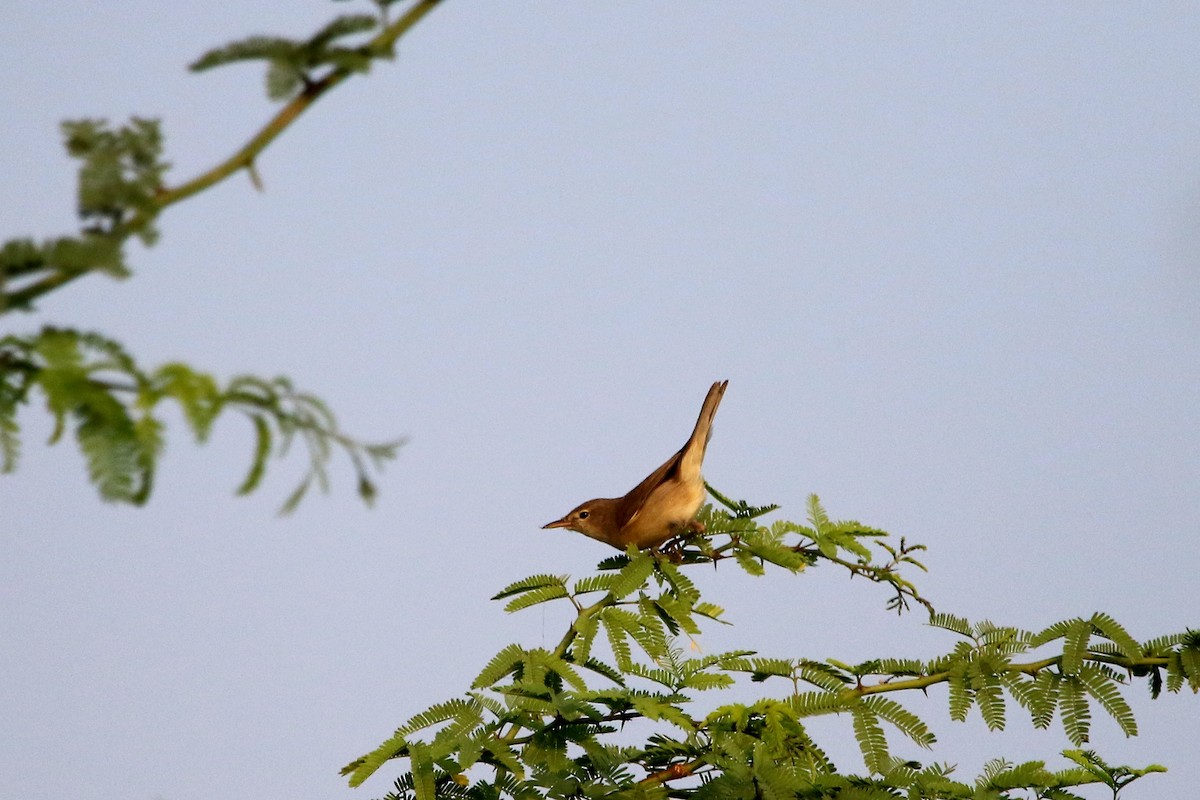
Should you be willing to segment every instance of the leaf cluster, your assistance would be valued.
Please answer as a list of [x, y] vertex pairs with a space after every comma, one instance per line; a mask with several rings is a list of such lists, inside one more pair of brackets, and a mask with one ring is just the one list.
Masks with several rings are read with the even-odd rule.
[[87, 119], [64, 122], [62, 127], [67, 153], [80, 161], [78, 172], [78, 212], [82, 225], [79, 235], [55, 237], [39, 242], [29, 237], [14, 238], [0, 246], [0, 314], [13, 310], [28, 310], [35, 293], [30, 287], [52, 286], [93, 270], [122, 279], [130, 274], [123, 255], [124, 243], [135, 234], [146, 244], [153, 244], [157, 237], [154, 221], [158, 211], [158, 200], [169, 164], [162, 160], [162, 137], [158, 121], [134, 117], [128, 124], [114, 128], [103, 120]]
[[[315, 85], [321, 77], [316, 74], [323, 68], [352, 73], [366, 73], [375, 59], [395, 57], [391, 47], [382, 47], [372, 40], [362, 38], [367, 34], [376, 34], [386, 26], [386, 3], [377, 15], [362, 14], [340, 15], [323, 26], [307, 39], [298, 40], [274, 36], [252, 36], [208, 51], [190, 65], [191, 71], [200, 72], [220, 66], [247, 61], [265, 61], [267, 65], [265, 84], [268, 98], [277, 101], [288, 100], [297, 93]], [[346, 45], [345, 39], [359, 39], [358, 44]]]
[[393, 456], [400, 443], [366, 444], [342, 434], [334, 416], [320, 399], [297, 390], [285, 379], [266, 380], [250, 376], [237, 376], [222, 388], [212, 376], [175, 362], [147, 372], [116, 342], [99, 334], [48, 327], [32, 337], [8, 336], [0, 340], [0, 472], [11, 472], [17, 465], [20, 449], [19, 407], [30, 402], [35, 389], [41, 393], [56, 424], [50, 440], [54, 444], [71, 428], [87, 463], [89, 475], [103, 500], [141, 505], [149, 498], [164, 442], [163, 423], [159, 414], [164, 400], [177, 403], [196, 441], [204, 443], [222, 410], [236, 410], [250, 419], [256, 439], [251, 468], [237, 492], [247, 494], [259, 486], [272, 453], [283, 456], [298, 437], [308, 452], [308, 471], [282, 510], [292, 510], [312, 484], [328, 489], [327, 465], [338, 449], [350, 458], [358, 475], [359, 493], [367, 502], [376, 494], [371, 474]]
[[[1029, 711], [1036, 725], [1046, 727], [1058, 712], [1068, 739], [1076, 745], [1086, 742], [1090, 709], [1098, 705], [1130, 736], [1137, 727], [1121, 691], [1133, 677], [1145, 677], [1152, 689], [1200, 688], [1200, 634], [1189, 632], [1139, 643], [1105, 613], [1058, 623], [1036, 633], [937, 613], [930, 623], [958, 638], [948, 653], [928, 661], [880, 657], [853, 665], [830, 659], [764, 657], [748, 651], [702, 655], [694, 644], [704, 622], [725, 622], [723, 609], [704, 600], [686, 570], [727, 557], [746, 568], [737, 552], [753, 553], [755, 565], [778, 564], [797, 576], [824, 557], [855, 571], [872, 563], [862, 538], [883, 539], [885, 532], [829, 520], [818, 500], [810, 499], [807, 524], [757, 525], [754, 515], [704, 510], [709, 526], [701, 541], [690, 540], [664, 552], [629, 551], [601, 562], [596, 573], [581, 579], [541, 573], [513, 582], [494, 596], [512, 613], [550, 602], [569, 606], [574, 617], [554, 650], [508, 644], [485, 665], [465, 695], [417, 714], [378, 747], [342, 769], [356, 787], [392, 759], [407, 759], [409, 767], [386, 798], [662, 798], [964, 798], [1077, 798], [1074, 788], [1100, 783], [1115, 791], [1160, 767], [1111, 766], [1094, 752], [1067, 750], [1068, 765], [1055, 771], [1039, 760], [1016, 765], [996, 759], [972, 782], [957, 781], [944, 763], [923, 763], [892, 753], [889, 736], [928, 751], [937, 741], [928, 724], [898, 699], [945, 683], [951, 716], [960, 721], [976, 706], [990, 730], [1003, 729], [1008, 698]], [[843, 772], [833, 763], [807, 726], [811, 717], [844, 715], [863, 756], [864, 773]], [[697, 711], [699, 694], [725, 690], [746, 679], [783, 687], [756, 700]], [[1031, 658], [1038, 648], [1055, 651]]]
[[824, 563], [846, 569], [850, 575], [888, 586], [892, 590], [887, 606], [898, 613], [908, 609], [913, 601], [933, 613], [933, 606], [900, 571], [906, 566], [927, 570], [915, 555], [926, 548], [922, 545], [909, 543], [903, 538], [896, 547], [887, 542], [888, 533], [853, 520], [831, 520], [816, 494], [808, 496], [805, 524], [779, 519], [766, 526], [758, 520], [779, 507], [773, 504], [754, 506], [743, 500], [734, 501], [707, 485], [709, 492], [720, 505], [706, 505], [697, 518], [704, 529], [699, 533], [691, 533], [674, 543], [673, 555], [683, 563], [715, 563], [731, 557], [747, 574], [764, 575], [769, 564], [794, 573]]

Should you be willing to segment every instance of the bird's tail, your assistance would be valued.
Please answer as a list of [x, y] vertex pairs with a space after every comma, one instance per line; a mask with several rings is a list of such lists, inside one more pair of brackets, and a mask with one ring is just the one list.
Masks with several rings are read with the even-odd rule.
[[702, 459], [708, 442], [711, 437], [713, 420], [726, 388], [728, 384], [727, 380], [714, 382], [708, 392], [699, 415], [687, 449], [691, 450], [697, 443], [699, 446], [698, 453]]

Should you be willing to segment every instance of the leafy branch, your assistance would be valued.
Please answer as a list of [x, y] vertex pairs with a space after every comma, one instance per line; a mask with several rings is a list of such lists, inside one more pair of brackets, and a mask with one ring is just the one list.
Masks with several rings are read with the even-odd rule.
[[[808, 496], [806, 525], [784, 520], [775, 521], [769, 527], [758, 525], [754, 520], [777, 509], [776, 505], [752, 506], [745, 501], [734, 501], [707, 485], [708, 491], [726, 511], [706, 507], [700, 517], [705, 527], [703, 534], [680, 541], [683, 561], [717, 561], [732, 557], [748, 574], [761, 575], [767, 562], [795, 572], [824, 560], [847, 570], [852, 575], [887, 585], [894, 591], [887, 608], [900, 613], [908, 609], [910, 601], [920, 604], [932, 615], [934, 607], [899, 570], [907, 565], [928, 571], [913, 555], [924, 550], [925, 545], [909, 544], [903, 537], [895, 548], [884, 541], [888, 534], [855, 521], [831, 521], [815, 495]], [[874, 562], [870, 543], [888, 554], [889, 558], [881, 563]], [[711, 542], [714, 535], [727, 536], [729, 540], [716, 547]]]
[[146, 502], [153, 486], [157, 461], [163, 446], [163, 423], [156, 413], [166, 399], [176, 401], [197, 443], [206, 441], [217, 417], [226, 408], [235, 409], [249, 418], [257, 436], [251, 468], [237, 491], [245, 495], [259, 486], [272, 452], [283, 457], [297, 438], [306, 446], [309, 463], [308, 472], [283, 505], [282, 512], [292, 511], [312, 485], [329, 490], [327, 466], [337, 449], [349, 457], [357, 474], [359, 495], [369, 504], [376, 492], [372, 473], [380, 470], [384, 461], [393, 458], [402, 441], [367, 444], [342, 434], [332, 413], [319, 398], [296, 390], [284, 377], [269, 381], [251, 376], [237, 376], [222, 389], [213, 377], [176, 362], [147, 372], [116, 342], [97, 334], [47, 327], [32, 337], [8, 336], [0, 339], [0, 472], [14, 471], [20, 452], [17, 409], [30, 401], [34, 388], [41, 391], [56, 424], [49, 442], [57, 442], [70, 426], [88, 463], [89, 475], [104, 500], [140, 505]]
[[[168, 165], [162, 158], [162, 137], [158, 120], [133, 118], [129, 124], [113, 130], [102, 120], [67, 121], [63, 127], [68, 153], [80, 160], [79, 213], [85, 224], [79, 237], [60, 237], [39, 243], [29, 238], [13, 239], [0, 248], [0, 313], [31, 309], [33, 301], [90, 272], [99, 271], [121, 278], [130, 274], [121, 254], [125, 241], [136, 235], [149, 245], [156, 241], [155, 219], [168, 207], [213, 186], [244, 168], [257, 186], [261, 183], [254, 168], [257, 157], [317, 100], [355, 74], [366, 73], [375, 60], [394, 58], [396, 41], [442, 1], [419, 0], [395, 21], [388, 21], [387, 10], [392, 3], [381, 2], [379, 16], [355, 15], [338, 17], [302, 43], [280, 38], [253, 37], [212, 50], [191, 65], [195, 72], [251, 58], [268, 61], [268, 94], [274, 99], [289, 99], [241, 148], [220, 163], [176, 187], [162, 184]], [[341, 46], [340, 39], [369, 32], [375, 34], [355, 47]], [[5, 285], [16, 279], [21, 284], [14, 289]], [[291, 75], [290, 83], [277, 76]]]
[[[928, 724], [890, 695], [945, 682], [952, 718], [964, 721], [971, 706], [977, 706], [990, 730], [1004, 727], [1005, 697], [1014, 698], [1042, 729], [1059, 713], [1068, 739], [1077, 746], [1087, 740], [1091, 705], [1099, 705], [1131, 737], [1137, 726], [1120, 690], [1133, 677], [1146, 677], [1153, 693], [1200, 688], [1200, 633], [1191, 631], [1138, 643], [1108, 614], [1063, 621], [1036, 633], [937, 614], [930, 623], [961, 638], [948, 654], [928, 661], [879, 658], [855, 665], [829, 660], [770, 658], [747, 652], [691, 655], [703, 621], [725, 622], [723, 609], [703, 600], [685, 570], [728, 557], [754, 575], [770, 562], [798, 575], [821, 557], [841, 566], [873, 566], [852, 535], [845, 547], [835, 538], [849, 529], [830, 522], [817, 499], [809, 499], [809, 525], [753, 523], [773, 507], [754, 508], [717, 497], [733, 514], [708, 508], [706, 534], [663, 552], [628, 551], [599, 563], [597, 573], [581, 579], [540, 573], [511, 583], [494, 596], [512, 613], [550, 602], [570, 604], [574, 617], [554, 650], [507, 645], [485, 665], [464, 697], [440, 703], [414, 716], [383, 743], [342, 770], [358, 786], [390, 760], [407, 759], [411, 770], [400, 777], [388, 798], [696, 797], [894, 798], [898, 796], [1014, 800], [1026, 791], [1048, 798], [1078, 798], [1071, 788], [1102, 783], [1117, 793], [1131, 781], [1164, 768], [1112, 766], [1090, 751], [1067, 750], [1068, 767], [1050, 771], [1041, 760], [1016, 765], [995, 759], [973, 783], [955, 781], [947, 765], [896, 758], [889, 749], [888, 730], [927, 750], [937, 742]], [[808, 718], [832, 714], [848, 715], [867, 770], [861, 775], [840, 772], [805, 726]], [[785, 694], [693, 711], [696, 693], [725, 690], [747, 675], [755, 684], [781, 678], [789, 686]], [[1063, 651], [1020, 662], [1014, 657], [1059, 641]], [[797, 530], [812, 544], [800, 549], [773, 536]], [[854, 562], [838, 554], [845, 548], [858, 553]], [[888, 534], [869, 528], [873, 540]]]
[[[371, 474], [394, 455], [399, 442], [368, 444], [344, 435], [322, 400], [296, 390], [286, 378], [270, 380], [241, 375], [221, 390], [212, 378], [184, 364], [170, 364], [148, 373], [140, 369], [118, 343], [101, 335], [48, 328], [37, 335], [0, 339], [0, 472], [11, 472], [17, 464], [20, 442], [16, 411], [35, 386], [44, 393], [56, 426], [51, 442], [59, 440], [68, 422], [72, 424], [92, 479], [104, 499], [141, 505], [148, 499], [163, 442], [162, 423], [152, 412], [166, 397], [178, 401], [197, 441], [204, 441], [216, 416], [224, 409], [236, 409], [251, 419], [256, 438], [251, 468], [238, 493], [251, 492], [261, 481], [270, 452], [285, 453], [297, 437], [306, 445], [310, 469], [282, 508], [292, 510], [313, 485], [328, 489], [327, 465], [337, 449], [346, 454], [355, 468], [359, 494], [369, 503], [376, 491]], [[354, 74], [366, 73], [375, 61], [394, 58], [396, 42], [441, 1], [417, 0], [393, 21], [389, 13], [396, 0], [373, 0], [377, 14], [340, 15], [303, 41], [273, 37], [251, 37], [210, 51], [191, 65], [195, 72], [245, 60], [266, 60], [268, 96], [285, 104], [234, 154], [194, 178], [171, 188], [164, 181], [170, 165], [163, 159], [163, 138], [158, 120], [135, 117], [117, 128], [102, 120], [70, 120], [62, 126], [67, 153], [79, 160], [78, 195], [79, 233], [37, 241], [31, 237], [13, 238], [0, 246], [0, 313], [32, 310], [35, 300], [93, 271], [121, 279], [130, 275], [123, 248], [132, 237], [149, 246], [157, 241], [156, 217], [166, 208], [211, 187], [244, 168], [260, 188], [254, 160], [312, 104]]]

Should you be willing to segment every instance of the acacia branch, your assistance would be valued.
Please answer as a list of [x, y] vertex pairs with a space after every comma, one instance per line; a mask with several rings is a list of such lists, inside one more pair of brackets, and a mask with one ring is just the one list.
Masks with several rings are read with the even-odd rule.
[[[320, 98], [352, 75], [354, 71], [347, 67], [335, 67], [321, 78], [307, 84], [299, 94], [287, 103], [247, 141], [245, 145], [227, 159], [192, 179], [174, 188], [163, 188], [153, 197], [149, 206], [115, 228], [113, 234], [122, 240], [146, 228], [162, 210], [215, 185], [242, 169], [253, 171], [255, 159], [303, 113]], [[395, 21], [387, 25], [364, 46], [366, 50], [378, 58], [390, 53], [396, 42], [443, 0], [420, 0]], [[7, 308], [26, 308], [36, 299], [92, 271], [91, 269], [66, 271], [59, 270], [8, 295], [6, 302]]]
[[[846, 696], [865, 696], [887, 692], [917, 689], [923, 690], [930, 686], [949, 681], [951, 674], [948, 670], [898, 681], [882, 681], [878, 683], [843, 690], [842, 694]], [[1124, 657], [1089, 654], [1083, 660], [1107, 664], [1132, 671], [1138, 668], [1167, 667], [1170, 659], [1165, 656], [1155, 656], [1132, 659]], [[1061, 664], [1064, 656], [1058, 655], [1035, 661], [1022, 664], [1008, 664], [1006, 671], [1036, 676], [1040, 671]]]
[[[887, 681], [845, 689], [840, 693], [844, 697], [861, 697], [889, 692], [918, 689], [923, 691], [930, 686], [947, 682], [950, 678], [950, 671], [943, 671], [899, 681]], [[651, 773], [640, 781], [638, 785], [657, 785], [691, 776], [708, 762], [704, 758], [675, 763]], [[1138, 668], [1167, 667], [1169, 660], [1167, 656], [1156, 656], [1133, 659], [1124, 657], [1090, 654], [1084, 660], [1107, 664], [1131, 670]], [[1034, 675], [1043, 670], [1060, 664], [1064, 656], [1060, 655], [1022, 664], [1009, 664], [1008, 671]]]

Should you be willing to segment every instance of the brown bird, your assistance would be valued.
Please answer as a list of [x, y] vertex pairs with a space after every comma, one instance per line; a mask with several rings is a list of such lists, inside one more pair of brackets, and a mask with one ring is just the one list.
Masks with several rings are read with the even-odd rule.
[[690, 438], [680, 450], [623, 497], [593, 499], [581, 504], [560, 519], [544, 525], [543, 529], [564, 528], [578, 532], [622, 550], [631, 543], [641, 549], [654, 548], [686, 530], [703, 531], [703, 525], [694, 519], [704, 501], [706, 494], [701, 468], [716, 411], [729, 381], [717, 381], [709, 390]]

